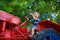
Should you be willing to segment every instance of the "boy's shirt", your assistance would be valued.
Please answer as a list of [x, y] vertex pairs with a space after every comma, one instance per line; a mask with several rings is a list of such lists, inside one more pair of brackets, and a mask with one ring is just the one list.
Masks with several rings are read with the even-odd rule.
[[38, 23], [39, 21], [40, 23], [40, 19], [38, 18], [37, 20], [31, 19], [33, 26], [35, 26], [36, 27]]

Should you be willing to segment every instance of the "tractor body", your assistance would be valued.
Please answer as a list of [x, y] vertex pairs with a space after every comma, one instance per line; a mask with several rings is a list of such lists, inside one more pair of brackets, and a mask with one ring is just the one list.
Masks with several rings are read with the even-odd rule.
[[[20, 25], [22, 24], [20, 24], [21, 22], [20, 18], [16, 16], [13, 16], [13, 15], [0, 10], [0, 40], [34, 40], [29, 37], [29, 36], [31, 33], [31, 31], [27, 31], [29, 30], [25, 27], [21, 27]], [[57, 34], [59, 34], [60, 32], [60, 25], [50, 21], [46, 20], [44, 21], [42, 21], [38, 23], [37, 28], [37, 32], [41, 32], [40, 31], [47, 28], [48, 30], [48, 28], [52, 28], [52, 29], [56, 30]], [[36, 40], [38, 40], [40, 39], [37, 39], [35, 36]]]

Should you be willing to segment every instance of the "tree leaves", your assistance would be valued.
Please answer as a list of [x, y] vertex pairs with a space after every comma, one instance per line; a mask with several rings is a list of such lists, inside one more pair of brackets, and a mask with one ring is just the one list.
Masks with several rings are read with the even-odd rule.
[[[20, 17], [23, 22], [25, 19], [24, 17], [27, 15], [29, 15], [29, 13], [32, 12], [36, 11], [40, 13], [40, 15], [48, 13], [48, 14], [52, 14], [53, 12], [57, 12], [56, 13], [60, 15], [59, 13], [57, 13], [60, 9], [59, 6], [60, 8], [59, 4], [60, 3], [56, 1], [58, 0], [0, 0], [0, 10], [2, 10], [8, 12], [12, 14]], [[58, 20], [60, 20], [59, 18]], [[31, 16], [29, 16], [29, 17], [30, 17]], [[58, 16], [57, 17], [58, 19]]]

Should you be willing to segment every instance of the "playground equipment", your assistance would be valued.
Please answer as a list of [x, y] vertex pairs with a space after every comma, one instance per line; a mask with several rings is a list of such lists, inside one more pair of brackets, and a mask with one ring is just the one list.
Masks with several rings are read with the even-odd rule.
[[[37, 26], [37, 30], [38, 34], [32, 38], [29, 36], [31, 33], [31, 29], [29, 32], [26, 27], [21, 27], [21, 22], [20, 18], [17, 17], [12, 15], [13, 14], [10, 14], [0, 10], [0, 40], [56, 40], [60, 40], [59, 37], [59, 35], [58, 35], [60, 32], [60, 25], [55, 23], [48, 20], [46, 20], [39, 22]], [[33, 39], [33, 38], [34, 38], [35, 39]]]

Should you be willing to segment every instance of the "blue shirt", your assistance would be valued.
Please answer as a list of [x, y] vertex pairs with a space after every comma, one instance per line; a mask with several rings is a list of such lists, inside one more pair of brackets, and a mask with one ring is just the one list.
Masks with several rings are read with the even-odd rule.
[[37, 20], [31, 19], [33, 26], [37, 26], [37, 25], [40, 20], [39, 17]]

